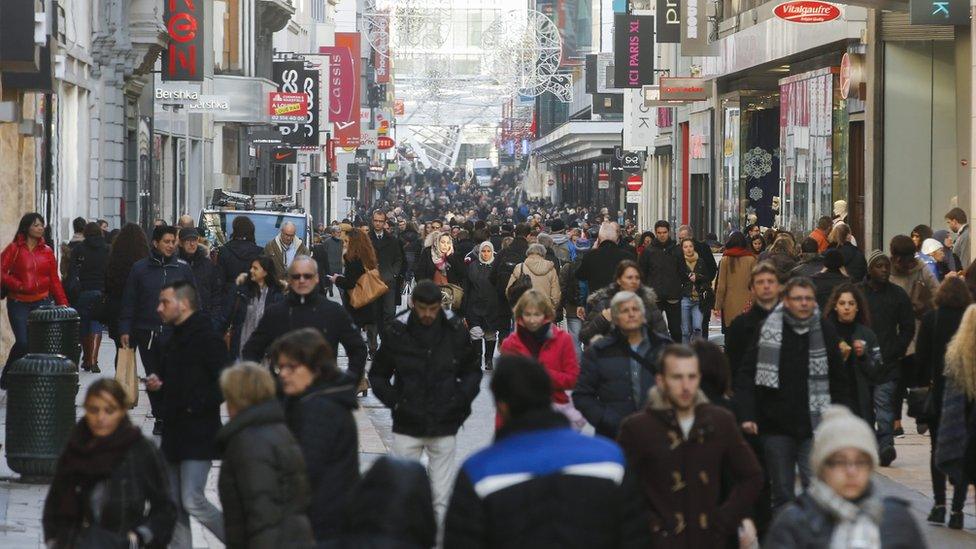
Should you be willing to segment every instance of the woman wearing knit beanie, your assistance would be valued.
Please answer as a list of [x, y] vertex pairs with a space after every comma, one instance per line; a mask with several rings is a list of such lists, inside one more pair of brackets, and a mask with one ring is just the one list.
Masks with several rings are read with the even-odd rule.
[[818, 476], [805, 492], [782, 510], [769, 530], [764, 546], [778, 548], [823, 548], [838, 549], [855, 547], [864, 549], [897, 548], [918, 548], [927, 546], [909, 510], [907, 502], [898, 498], [879, 496], [871, 480], [872, 472], [878, 465], [878, 453], [875, 435], [866, 422], [852, 414], [847, 408], [835, 405], [827, 409], [815, 433], [810, 459], [812, 471]]

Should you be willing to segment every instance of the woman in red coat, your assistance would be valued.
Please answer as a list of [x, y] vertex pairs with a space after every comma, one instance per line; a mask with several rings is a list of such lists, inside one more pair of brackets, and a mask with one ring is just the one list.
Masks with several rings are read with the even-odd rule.
[[43, 236], [45, 228], [44, 218], [39, 213], [28, 213], [22, 217], [13, 242], [6, 247], [0, 256], [0, 265], [2, 269], [2, 287], [7, 300], [7, 314], [16, 340], [10, 351], [0, 382], [0, 388], [6, 388], [5, 378], [8, 366], [27, 353], [27, 319], [30, 312], [42, 306], [52, 304], [52, 299], [59, 305], [67, 305], [68, 301], [59, 278], [59, 267], [52, 248], [46, 244]]
[[[572, 406], [567, 392], [575, 388], [579, 372], [579, 360], [576, 346], [572, 337], [569, 333], [560, 329], [553, 323], [555, 312], [552, 302], [549, 297], [537, 290], [531, 289], [524, 293], [515, 306], [516, 330], [502, 342], [500, 352], [504, 354], [513, 354], [531, 357], [539, 361], [543, 365], [550, 377], [553, 389], [552, 397], [554, 409], [566, 415], [576, 429], [580, 430], [586, 423], [581, 414]], [[500, 426], [500, 419], [496, 417], [496, 427]]]

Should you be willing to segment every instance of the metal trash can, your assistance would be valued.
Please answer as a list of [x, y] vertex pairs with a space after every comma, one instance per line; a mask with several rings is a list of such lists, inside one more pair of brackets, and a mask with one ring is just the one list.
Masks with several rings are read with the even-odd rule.
[[7, 396], [6, 439], [5, 447], [8, 466], [28, 481], [53, 476], [58, 459], [69, 438], [76, 421], [75, 412], [75, 399], [80, 386], [77, 365], [63, 355], [30, 353], [9, 366]]
[[82, 351], [80, 341], [80, 316], [74, 308], [62, 306], [58, 307], [41, 307], [31, 312], [28, 317], [28, 353], [60, 354], [67, 357], [77, 365], [80, 361]]

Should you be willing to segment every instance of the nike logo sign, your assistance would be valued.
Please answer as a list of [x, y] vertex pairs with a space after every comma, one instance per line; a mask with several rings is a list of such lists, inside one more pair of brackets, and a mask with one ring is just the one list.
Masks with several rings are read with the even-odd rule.
[[274, 157], [277, 161], [278, 160], [284, 159], [290, 156], [291, 156], [292, 153], [275, 153]]

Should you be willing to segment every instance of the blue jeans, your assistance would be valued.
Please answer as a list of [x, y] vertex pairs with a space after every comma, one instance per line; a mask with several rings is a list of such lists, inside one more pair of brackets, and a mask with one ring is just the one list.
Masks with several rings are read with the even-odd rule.
[[103, 328], [101, 324], [92, 318], [95, 306], [97, 306], [101, 300], [103, 293], [98, 290], [81, 291], [76, 301], [76, 305], [80, 318], [80, 336], [83, 337], [89, 335], [101, 333]]
[[48, 306], [53, 305], [52, 299], [48, 298], [33, 302], [22, 302], [7, 298], [7, 311], [11, 329], [16, 340], [11, 348], [6, 363], [5, 368], [28, 353], [28, 317], [31, 312], [43, 306]]
[[799, 469], [802, 487], [806, 488], [809, 484], [812, 475], [809, 462], [812, 442], [812, 438], [799, 439], [786, 435], [760, 435], [760, 439], [763, 449], [767, 474], [771, 484], [771, 499], [774, 512], [782, 506], [793, 501], [796, 495], [795, 491], [796, 469]]
[[703, 316], [699, 301], [692, 301], [691, 298], [683, 297], [680, 302], [681, 310], [681, 324], [682, 342], [687, 344], [691, 342], [692, 337], [702, 337], [701, 329], [703, 320]]
[[575, 316], [575, 311], [572, 310], [573, 316], [567, 316], [566, 321], [567, 331], [574, 337], [574, 341], [578, 342], [580, 333], [582, 326], [582, 320]]
[[177, 510], [177, 519], [169, 547], [173, 549], [189, 549], [193, 546], [189, 519], [190, 514], [215, 535], [221, 542], [225, 541], [225, 535], [223, 515], [205, 496], [205, 488], [211, 465], [211, 461], [201, 460], [186, 460], [178, 462], [168, 462], [168, 469], [172, 494]]
[[887, 382], [875, 385], [871, 387], [873, 401], [876, 426], [876, 433], [879, 452], [885, 448], [894, 446], [893, 427], [893, 423], [895, 419], [894, 396], [898, 384], [897, 380], [892, 380]]

